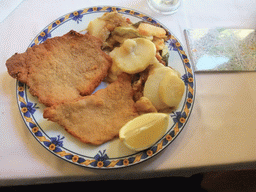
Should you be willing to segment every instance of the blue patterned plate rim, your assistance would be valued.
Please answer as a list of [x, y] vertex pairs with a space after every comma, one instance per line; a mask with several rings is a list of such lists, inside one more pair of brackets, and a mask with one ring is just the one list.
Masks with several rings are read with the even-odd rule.
[[[133, 9], [113, 6], [95, 6], [74, 11], [62, 16], [55, 20], [47, 26], [34, 38], [29, 46], [30, 47], [43, 42], [48, 38], [54, 37], [53, 32], [61, 26], [70, 22], [76, 23], [78, 25], [83, 22], [83, 18], [90, 14], [101, 13], [116, 11], [127, 16], [128, 18], [146, 21], [155, 25], [162, 27], [167, 30], [171, 38], [166, 42], [168, 46], [170, 55], [175, 54], [179, 56], [180, 64], [178, 67], [180, 68], [181, 78], [185, 82], [186, 89], [183, 100], [183, 102], [178, 109], [170, 114], [170, 116], [173, 122], [166, 134], [157, 142], [153, 146], [146, 150], [126, 155], [121, 155], [117, 157], [109, 157], [108, 149], [101, 149], [92, 155], [82, 154], [73, 150], [69, 149], [65, 145], [65, 137], [59, 134], [51, 137], [46, 133], [37, 121], [37, 117], [34, 115], [39, 109], [36, 102], [31, 101], [28, 97], [29, 93], [26, 85], [18, 81], [16, 85], [16, 92], [18, 107], [25, 124], [30, 132], [41, 145], [56, 156], [71, 163], [84, 167], [101, 169], [122, 168], [137, 164], [149, 159], [160, 153], [164, 149], [171, 144], [185, 126], [190, 116], [195, 100], [195, 82], [194, 73], [188, 57], [183, 48], [180, 42], [166, 27], [156, 20], [149, 16]], [[70, 30], [74, 28], [69, 28]]]

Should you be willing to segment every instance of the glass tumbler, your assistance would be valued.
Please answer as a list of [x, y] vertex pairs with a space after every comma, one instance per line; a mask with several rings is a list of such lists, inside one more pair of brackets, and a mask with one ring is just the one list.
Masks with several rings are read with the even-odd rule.
[[181, 4], [181, 0], [147, 0], [147, 2], [149, 6], [152, 10], [162, 14], [172, 14], [176, 12], [177, 12], [177, 11]]

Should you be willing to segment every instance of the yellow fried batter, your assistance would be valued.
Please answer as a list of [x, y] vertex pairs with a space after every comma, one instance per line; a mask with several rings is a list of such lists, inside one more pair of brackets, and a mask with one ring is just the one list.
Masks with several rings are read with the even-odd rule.
[[113, 139], [113, 138], [118, 136], [120, 128], [126, 123], [139, 115], [136, 110], [134, 106], [133, 95], [133, 90], [131, 86], [131, 79], [129, 75], [122, 73], [118, 78], [118, 80], [112, 83], [105, 88], [98, 91], [94, 94], [71, 102], [67, 102], [62, 104], [49, 107], [44, 110], [44, 117], [63, 126], [69, 133], [78, 138], [83, 142], [98, 145]]
[[101, 82], [105, 78], [112, 63], [111, 58], [101, 50], [102, 41], [95, 37], [87, 34], [83, 35], [72, 30], [64, 36], [47, 39], [43, 44], [33, 46], [32, 48], [28, 48], [26, 52], [18, 55], [17, 53], [7, 60], [6, 64], [9, 74], [14, 78], [16, 78], [20, 81], [27, 84], [30, 88], [30, 92], [33, 96], [37, 96], [40, 102], [48, 106], [61, 103], [75, 99], [85, 95], [90, 95]]

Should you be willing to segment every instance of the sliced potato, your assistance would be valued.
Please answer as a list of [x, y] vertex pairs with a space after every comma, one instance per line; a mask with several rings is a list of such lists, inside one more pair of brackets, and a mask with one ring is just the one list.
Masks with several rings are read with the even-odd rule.
[[104, 14], [100, 18], [106, 21], [107, 23], [107, 25], [106, 26], [109, 31], [113, 31], [116, 27], [121, 26], [126, 26], [130, 25], [126, 22], [126, 18], [121, 14], [120, 14], [116, 11], [112, 12], [108, 12]]
[[91, 21], [88, 25], [87, 30], [89, 34], [100, 38], [104, 43], [109, 36], [111, 31], [113, 31], [116, 27], [121, 26], [128, 26], [128, 24], [126, 21], [125, 17], [124, 17], [120, 14], [117, 12], [109, 12], [111, 13], [106, 13], [102, 16]]
[[164, 39], [160, 38], [155, 38], [154, 37], [153, 42], [155, 45], [157, 50], [160, 51], [158, 50], [163, 50], [165, 46]]
[[107, 25], [106, 21], [103, 20], [99, 18], [94, 19], [96, 20], [90, 21], [90, 23], [89, 23], [87, 28], [88, 34], [89, 34], [99, 38], [103, 41], [105, 41], [108, 37], [110, 33], [108, 29], [106, 27], [106, 23]]
[[165, 68], [166, 66], [159, 62], [159, 61], [156, 57], [151, 61], [151, 65], [152, 65], [149, 72], [149, 76], [151, 73], [154, 73], [154, 70], [157, 68]]
[[162, 28], [146, 23], [140, 23], [139, 27], [138, 28], [139, 34], [143, 35], [144, 36], [153, 36], [161, 38], [165, 38], [166, 36], [166, 31]]
[[121, 47], [117, 47], [109, 54], [113, 61], [113, 65], [115, 65], [122, 71], [127, 73], [132, 74], [138, 73], [146, 69], [154, 58], [156, 53], [156, 49], [154, 43], [146, 39], [142, 38], [137, 38], [133, 39], [129, 39], [125, 40]]
[[153, 68], [151, 72], [150, 70], [150, 75], [149, 75], [144, 87], [144, 93], [143, 91], [144, 96], [150, 100], [153, 105], [158, 111], [164, 109], [168, 108], [169, 106], [162, 101], [159, 94], [159, 87], [160, 83], [164, 77], [166, 73], [167, 73], [172, 69], [162, 66], [164, 67], [161, 67]]
[[184, 93], [185, 87], [184, 82], [178, 77], [177, 73], [174, 73], [170, 71], [165, 74], [164, 78], [160, 81], [159, 86], [159, 94], [160, 98], [164, 103], [170, 107], [178, 107]]

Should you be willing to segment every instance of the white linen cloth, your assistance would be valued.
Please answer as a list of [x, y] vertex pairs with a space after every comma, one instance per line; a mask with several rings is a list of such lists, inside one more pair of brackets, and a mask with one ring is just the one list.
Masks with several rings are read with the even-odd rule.
[[241, 0], [217, 0], [213, 1], [197, 0], [184, 0], [178, 12], [173, 15], [165, 16], [152, 12], [147, 5], [145, 0], [127, 0], [121, 1], [113, 0], [103, 1], [81, 0], [43, 1], [25, 0], [6, 18], [0, 24], [0, 108], [0, 185], [43, 183], [66, 181], [140, 178], [178, 175], [183, 176], [189, 176], [194, 173], [225, 168], [235, 169], [255, 167], [256, 163], [256, 125], [256, 76], [255, 72], [245, 73], [216, 73], [196, 74], [196, 99], [192, 113], [186, 127], [172, 144], [154, 158], [135, 166], [124, 169], [108, 170], [103, 171], [84, 168], [66, 162], [52, 155], [39, 144], [28, 131], [19, 113], [15, 93], [15, 81], [6, 73], [5, 61], [16, 52], [24, 52], [34, 37], [46, 26], [57, 18], [68, 13], [82, 8], [103, 5], [121, 6], [141, 11], [152, 16], [169, 28], [182, 43], [184, 48], [186, 47], [183, 31], [187, 28], [212, 28], [216, 27], [239, 28], [256, 28], [256, 0], [245, 1]]
[[0, 22], [2, 22], [5, 18], [9, 16], [10, 13], [18, 7], [18, 5], [24, 0], [11, 0], [13, 1], [7, 0], [0, 0]]

